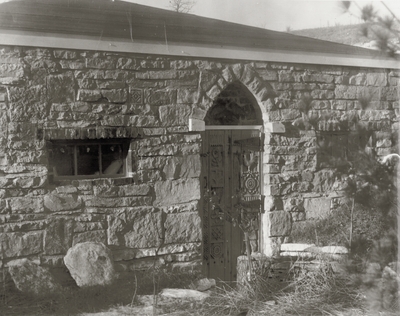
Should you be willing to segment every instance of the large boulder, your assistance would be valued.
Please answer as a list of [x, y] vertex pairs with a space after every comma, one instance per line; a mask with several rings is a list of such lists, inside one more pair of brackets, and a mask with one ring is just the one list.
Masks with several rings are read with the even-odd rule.
[[85, 287], [99, 285], [107, 285], [113, 282], [116, 277], [111, 251], [102, 243], [88, 242], [79, 243], [69, 249], [64, 259], [65, 264], [69, 271], [79, 287]]
[[44, 268], [33, 262], [27, 259], [17, 259], [7, 263], [9, 273], [17, 289], [22, 292], [42, 296], [44, 296], [61, 290], [61, 286], [57, 283], [48, 269]]

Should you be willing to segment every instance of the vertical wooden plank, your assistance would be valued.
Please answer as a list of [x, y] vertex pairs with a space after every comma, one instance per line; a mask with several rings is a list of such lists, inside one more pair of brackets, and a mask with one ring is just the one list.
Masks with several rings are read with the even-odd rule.
[[208, 198], [209, 190], [209, 180], [208, 182], [209, 174], [209, 145], [208, 140], [209, 136], [209, 132], [204, 132], [203, 135], [201, 155], [202, 171], [201, 175], [202, 177], [201, 186], [202, 184], [202, 197], [201, 201], [202, 211], [202, 230], [203, 234], [202, 239], [203, 267], [203, 271], [206, 276], [210, 278], [210, 271], [209, 234], [209, 216], [208, 212], [209, 208], [209, 196]]
[[[240, 146], [235, 145], [235, 139], [240, 131], [231, 131], [231, 154], [230, 161], [231, 169], [230, 167], [231, 177], [230, 181], [231, 183], [231, 202], [232, 212], [234, 215], [236, 221], [237, 221], [238, 210], [237, 207], [239, 201], [240, 189]], [[237, 277], [237, 257], [241, 255], [243, 238], [241, 230], [237, 222], [232, 222], [231, 225], [231, 236], [230, 240], [231, 256], [230, 260], [231, 262], [230, 268], [231, 272], [231, 280], [236, 281]]]
[[224, 229], [225, 225], [224, 211], [225, 207], [224, 200], [225, 175], [224, 166], [226, 162], [226, 158], [225, 155], [226, 149], [224, 137], [224, 131], [210, 131], [208, 139], [209, 139], [210, 156], [209, 163], [209, 177], [210, 199], [209, 209], [210, 227], [210, 277], [217, 279], [225, 280], [225, 261], [226, 257], [225, 248], [225, 233]]

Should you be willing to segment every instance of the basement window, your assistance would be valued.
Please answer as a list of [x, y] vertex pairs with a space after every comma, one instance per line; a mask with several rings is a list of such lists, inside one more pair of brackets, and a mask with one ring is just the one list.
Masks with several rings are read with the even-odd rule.
[[129, 140], [125, 139], [116, 139], [112, 140], [99, 140], [81, 141], [73, 140], [67, 141], [51, 141], [49, 148], [49, 153], [50, 169], [55, 180], [72, 179], [109, 178], [125, 177], [128, 173], [127, 169], [128, 165], [127, 161], [129, 144]]

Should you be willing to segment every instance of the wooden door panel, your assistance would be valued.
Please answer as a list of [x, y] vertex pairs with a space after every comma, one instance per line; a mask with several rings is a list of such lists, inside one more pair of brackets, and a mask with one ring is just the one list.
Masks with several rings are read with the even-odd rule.
[[[203, 257], [206, 269], [206, 273], [209, 277], [226, 281], [236, 281], [236, 273], [237, 257], [243, 254], [244, 247], [242, 226], [239, 226], [240, 212], [244, 200], [253, 200], [256, 192], [259, 197], [260, 165], [260, 135], [258, 130], [215, 130], [207, 131], [204, 139], [202, 156], [203, 170]], [[244, 195], [244, 188], [248, 189]], [[250, 193], [249, 188], [253, 190]]]

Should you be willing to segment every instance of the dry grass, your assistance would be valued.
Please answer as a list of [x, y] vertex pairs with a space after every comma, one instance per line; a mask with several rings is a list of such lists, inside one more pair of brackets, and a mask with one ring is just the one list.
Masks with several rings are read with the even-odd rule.
[[[369, 305], [363, 290], [351, 275], [339, 277], [333, 272], [329, 262], [323, 262], [319, 267], [309, 271], [292, 268], [286, 280], [282, 282], [275, 278], [257, 277], [245, 285], [238, 286], [234, 284], [220, 283], [209, 298], [201, 305], [186, 302], [178, 303], [161, 309], [171, 316], [183, 316], [187, 315], [200, 316], [210, 316], [237, 315], [241, 312], [246, 311], [248, 315], [267, 316], [301, 315], [305, 316], [316, 315], [347, 316], [371, 316], [375, 315], [388, 316], [398, 315], [398, 307], [394, 306], [392, 311], [380, 312], [369, 310]], [[169, 271], [158, 270], [137, 273], [137, 281], [132, 274], [123, 277], [114, 284], [107, 287], [96, 287], [84, 289], [74, 288], [68, 288], [62, 293], [41, 299], [30, 297], [10, 290], [0, 303], [0, 315], [5, 316], [28, 315], [89, 315], [96, 312], [105, 312], [98, 315], [110, 316], [125, 315], [138, 315], [135, 304], [131, 304], [132, 298], [135, 292], [139, 295], [153, 293], [153, 274], [156, 273], [159, 289], [167, 287], [187, 288], [192, 281], [202, 276], [197, 272], [183, 272], [173, 273]]]
[[310, 271], [300, 270], [296, 273], [292, 273], [290, 279], [283, 283], [271, 283], [271, 279], [265, 279], [259, 278], [254, 282], [245, 286], [232, 287], [226, 286], [219, 287], [218, 291], [204, 305], [202, 315], [236, 315], [240, 312], [244, 311], [248, 311], [248, 315], [272, 315], [276, 316], [285, 315], [365, 315], [363, 308], [362, 300], [363, 296], [359, 294], [358, 290], [350, 278], [338, 278], [333, 272], [329, 264], [322, 264], [320, 268], [314, 271]]

